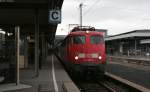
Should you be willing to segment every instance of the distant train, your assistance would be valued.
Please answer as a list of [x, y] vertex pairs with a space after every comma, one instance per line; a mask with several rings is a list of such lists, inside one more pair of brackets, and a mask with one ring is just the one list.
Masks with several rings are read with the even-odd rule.
[[58, 53], [59, 52], [58, 56], [60, 57], [64, 64], [71, 73], [77, 76], [85, 76], [90, 73], [95, 74], [99, 76], [102, 76], [105, 72], [106, 61], [105, 44], [103, 34], [102, 32], [98, 32], [92, 27], [75, 27], [70, 33], [62, 42], [59, 47]]

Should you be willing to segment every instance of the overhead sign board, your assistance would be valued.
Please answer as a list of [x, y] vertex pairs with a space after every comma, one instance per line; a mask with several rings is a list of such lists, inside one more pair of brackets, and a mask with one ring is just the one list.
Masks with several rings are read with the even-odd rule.
[[61, 23], [61, 10], [50, 10], [49, 13], [49, 23], [53, 24], [57, 24]]

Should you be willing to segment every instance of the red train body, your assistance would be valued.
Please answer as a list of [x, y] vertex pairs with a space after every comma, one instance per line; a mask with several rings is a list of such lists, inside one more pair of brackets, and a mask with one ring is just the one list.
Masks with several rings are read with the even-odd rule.
[[105, 44], [103, 36], [103, 33], [94, 31], [90, 31], [86, 30], [88, 31], [79, 31], [71, 32], [65, 39], [62, 43], [60, 47], [59, 48], [59, 54], [62, 60], [68, 69], [69, 70], [78, 74], [84, 74], [88, 72], [95, 72], [97, 74], [104, 74], [105, 70], [106, 60], [105, 48]]

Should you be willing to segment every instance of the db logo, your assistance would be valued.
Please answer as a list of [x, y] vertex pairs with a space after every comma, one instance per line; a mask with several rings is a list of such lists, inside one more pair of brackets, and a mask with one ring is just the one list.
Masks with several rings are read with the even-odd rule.
[[49, 22], [52, 23], [56, 23], [54, 24], [61, 23], [61, 11], [59, 10], [50, 10], [49, 13]]

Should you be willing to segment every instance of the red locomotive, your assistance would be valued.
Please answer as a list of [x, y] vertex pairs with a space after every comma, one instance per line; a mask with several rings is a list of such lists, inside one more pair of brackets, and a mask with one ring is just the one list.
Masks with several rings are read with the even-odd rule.
[[77, 76], [82, 75], [80, 76], [85, 76], [85, 74], [91, 73], [103, 75], [105, 71], [106, 62], [105, 45], [103, 34], [102, 32], [98, 32], [93, 28], [87, 28], [75, 27], [70, 33], [63, 41], [60, 47], [59, 48], [59, 56], [67, 68], [70, 72], [77, 75]]

